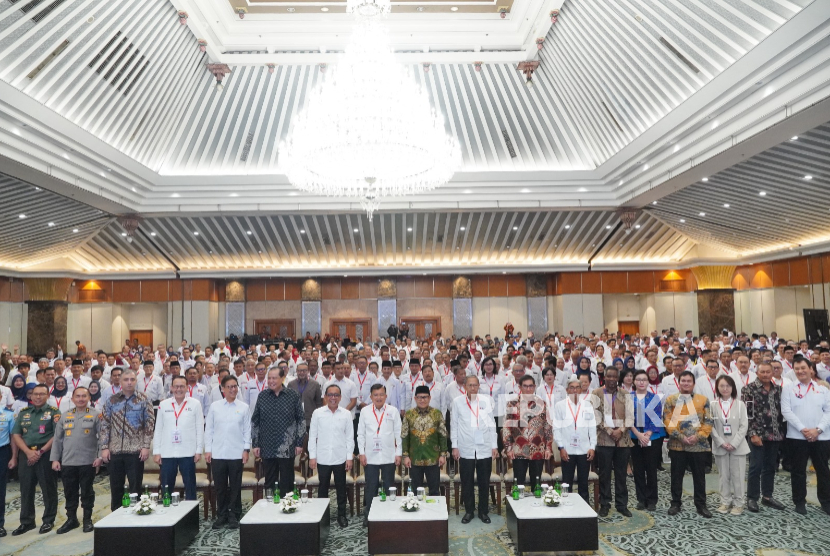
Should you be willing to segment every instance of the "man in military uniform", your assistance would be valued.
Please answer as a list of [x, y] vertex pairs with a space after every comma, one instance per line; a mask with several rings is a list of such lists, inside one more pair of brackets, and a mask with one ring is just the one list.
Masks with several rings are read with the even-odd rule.
[[73, 391], [72, 400], [75, 407], [62, 415], [56, 426], [51, 454], [52, 470], [60, 471], [65, 494], [67, 521], [57, 530], [57, 534], [63, 534], [80, 526], [77, 517], [80, 489], [80, 498], [83, 511], [83, 531], [87, 533], [93, 531], [92, 515], [95, 499], [93, 484], [97, 469], [102, 463], [99, 447], [98, 436], [101, 420], [100, 411], [89, 407], [90, 395], [87, 389], [80, 386]]
[[57, 510], [57, 480], [50, 463], [50, 454], [56, 424], [60, 419], [60, 413], [58, 409], [46, 403], [49, 395], [48, 388], [42, 384], [38, 384], [31, 392], [31, 406], [21, 410], [12, 432], [14, 441], [19, 450], [18, 459], [21, 497], [20, 526], [12, 532], [12, 536], [23, 534], [35, 528], [35, 488], [39, 484], [43, 495], [44, 509], [40, 534], [47, 533], [53, 529]]

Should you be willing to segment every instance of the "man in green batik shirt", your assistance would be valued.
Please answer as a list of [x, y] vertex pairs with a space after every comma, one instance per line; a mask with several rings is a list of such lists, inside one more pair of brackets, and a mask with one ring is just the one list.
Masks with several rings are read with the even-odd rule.
[[447, 453], [448, 433], [441, 411], [430, 407], [431, 394], [429, 386], [421, 385], [416, 388], [414, 397], [416, 407], [407, 411], [403, 417], [401, 429], [403, 463], [410, 471], [413, 492], [423, 485], [425, 476], [429, 495], [435, 496], [439, 495], [440, 469], [445, 465]]

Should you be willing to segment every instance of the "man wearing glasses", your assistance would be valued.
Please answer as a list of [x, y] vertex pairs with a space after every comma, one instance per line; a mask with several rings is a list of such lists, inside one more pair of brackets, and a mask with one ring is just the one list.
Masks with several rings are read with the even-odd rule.
[[337, 496], [338, 516], [337, 521], [341, 528], [349, 525], [346, 516], [346, 473], [352, 469], [354, 444], [352, 419], [350, 411], [339, 406], [342, 395], [339, 385], [329, 384], [324, 395], [326, 405], [315, 410], [312, 414], [308, 438], [309, 468], [317, 469], [319, 479], [318, 498], [328, 499], [332, 472], [334, 477]]

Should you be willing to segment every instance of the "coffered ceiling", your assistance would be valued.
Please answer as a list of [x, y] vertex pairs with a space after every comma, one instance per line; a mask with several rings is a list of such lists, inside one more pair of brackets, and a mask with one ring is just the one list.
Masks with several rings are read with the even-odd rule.
[[[462, 147], [463, 167], [448, 184], [416, 198], [387, 199], [371, 224], [352, 200], [309, 196], [296, 190], [278, 168], [278, 149], [309, 92], [327, 77], [320, 64], [336, 64], [352, 25], [341, 1], [105, 0], [0, 0], [0, 196], [9, 237], [0, 228], [0, 267], [13, 272], [195, 273], [342, 272], [402, 272], [423, 268], [439, 271], [609, 266], [680, 265], [773, 256], [830, 242], [806, 222], [825, 199], [830, 107], [830, 2], [801, 0], [571, 0], [395, 2], [388, 22], [396, 54], [426, 91]], [[48, 213], [14, 222], [15, 214], [31, 212], [25, 191], [43, 192], [66, 220], [43, 232]], [[224, 62], [232, 69], [219, 91], [205, 63]], [[529, 87], [516, 65], [524, 59], [541, 62]], [[130, 214], [141, 216], [139, 230], [130, 237], [115, 218]], [[640, 211], [628, 234], [622, 227], [617, 209]]]

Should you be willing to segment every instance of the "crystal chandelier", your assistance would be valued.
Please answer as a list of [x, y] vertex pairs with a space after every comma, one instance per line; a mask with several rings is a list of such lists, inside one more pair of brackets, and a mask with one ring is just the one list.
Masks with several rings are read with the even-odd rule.
[[408, 69], [394, 60], [387, 31], [380, 18], [391, 9], [390, 0], [347, 0], [347, 11], [356, 15], [357, 21], [343, 58], [316, 89], [310, 93], [303, 109], [294, 118], [287, 140], [280, 145], [279, 164], [292, 183], [301, 190], [322, 195], [359, 199], [370, 220], [382, 198], [415, 195], [448, 182], [461, 163], [460, 147], [456, 139], [446, 132], [443, 117], [433, 109], [426, 91], [418, 84]]

